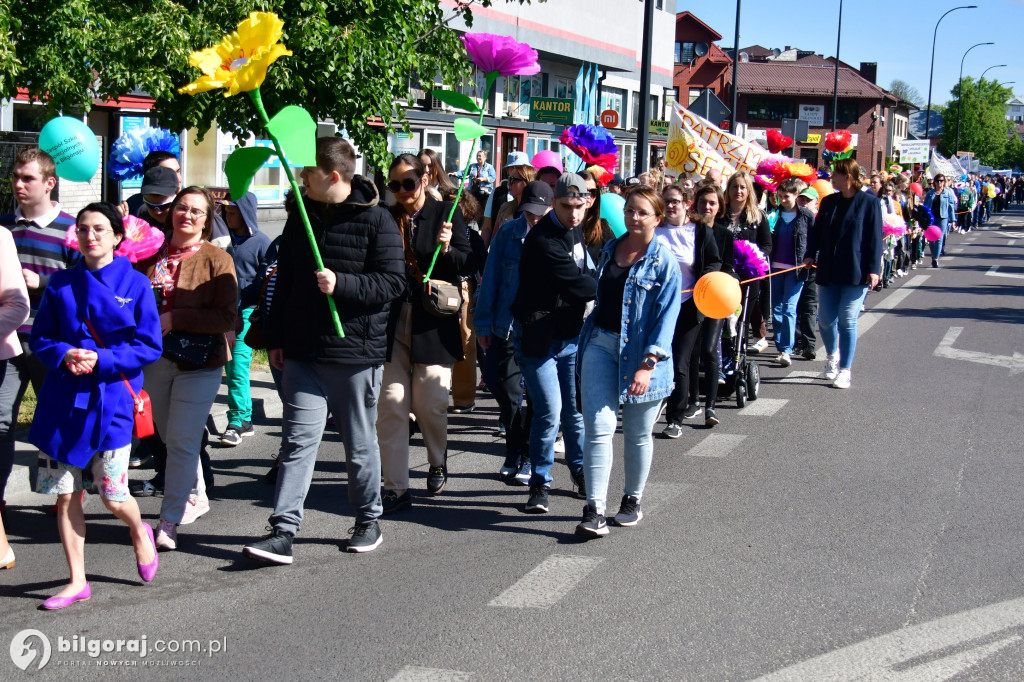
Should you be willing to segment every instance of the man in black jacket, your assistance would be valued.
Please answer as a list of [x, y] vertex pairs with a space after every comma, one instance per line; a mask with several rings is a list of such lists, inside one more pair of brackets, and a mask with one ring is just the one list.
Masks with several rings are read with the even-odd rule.
[[583, 470], [583, 419], [576, 406], [575, 370], [578, 339], [587, 305], [596, 298], [597, 286], [584, 245], [581, 224], [586, 212], [588, 193], [584, 179], [575, 173], [565, 173], [558, 179], [554, 194], [554, 208], [525, 237], [520, 263], [518, 292], [511, 308], [515, 323], [514, 331], [517, 354], [533, 409], [529, 449], [532, 467], [529, 499], [524, 511], [528, 513], [546, 513], [548, 509], [548, 488], [552, 480], [550, 472], [554, 462], [554, 445], [560, 422], [565, 442], [565, 459], [579, 496], [586, 497]]
[[[279, 254], [277, 278], [265, 336], [271, 364], [282, 372], [283, 430], [271, 534], [243, 548], [247, 556], [277, 564], [292, 564], [291, 542], [300, 525], [328, 410], [334, 417], [345, 448], [349, 499], [357, 519], [346, 549], [353, 552], [370, 552], [382, 542], [378, 519], [382, 511], [380, 492], [381, 461], [376, 431], [377, 407], [387, 349], [387, 322], [391, 304], [403, 293], [405, 285], [404, 255], [400, 233], [390, 213], [378, 203], [378, 193], [370, 180], [354, 175], [355, 155], [351, 145], [339, 138], [317, 139], [317, 166], [306, 166], [301, 175], [307, 192], [303, 200], [325, 268], [318, 270], [298, 210], [291, 213], [284, 229]], [[343, 339], [335, 333], [326, 296], [334, 298], [345, 334]]]

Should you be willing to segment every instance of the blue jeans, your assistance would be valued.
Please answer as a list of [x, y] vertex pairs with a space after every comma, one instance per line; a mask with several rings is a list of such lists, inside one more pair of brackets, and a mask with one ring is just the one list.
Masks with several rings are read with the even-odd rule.
[[824, 285], [818, 284], [819, 302], [819, 327], [826, 352], [831, 355], [839, 351], [839, 369], [851, 369], [857, 338], [857, 320], [868, 289], [867, 285], [844, 285], [836, 284]]
[[546, 356], [539, 358], [518, 353], [519, 363], [533, 410], [529, 441], [529, 453], [533, 470], [529, 486], [550, 484], [552, 480], [550, 472], [554, 462], [554, 446], [560, 422], [565, 444], [565, 459], [570, 471], [577, 472], [583, 468], [583, 418], [576, 408], [575, 370], [577, 351], [576, 339], [560, 341], [553, 341]]
[[773, 303], [773, 327], [775, 344], [777, 349], [780, 353], [792, 353], [795, 340], [796, 318], [797, 307], [803, 287], [803, 282], [797, 279], [798, 271], [794, 271], [771, 277], [771, 296]]
[[949, 220], [945, 221], [939, 221], [938, 224], [942, 231], [942, 235], [939, 240], [929, 243], [932, 258], [937, 259], [941, 256], [945, 240], [948, 234], [949, 226]]
[[[581, 383], [583, 415], [586, 436], [583, 457], [588, 502], [601, 514], [605, 514], [609, 481], [613, 458], [613, 437], [616, 429], [619, 404], [619, 336], [595, 326], [581, 363]], [[623, 458], [625, 474], [624, 494], [641, 498], [651, 464], [653, 448], [652, 429], [660, 411], [662, 400], [622, 404], [622, 425], [624, 440]]]

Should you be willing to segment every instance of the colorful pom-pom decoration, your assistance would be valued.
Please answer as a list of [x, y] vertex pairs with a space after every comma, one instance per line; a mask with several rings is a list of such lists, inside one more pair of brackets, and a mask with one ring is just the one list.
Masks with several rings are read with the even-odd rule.
[[614, 137], [605, 128], [587, 124], [578, 124], [565, 129], [559, 139], [561, 143], [567, 146], [582, 159], [585, 165], [598, 165], [613, 174], [618, 165], [618, 148], [614, 141]]
[[[133, 263], [143, 260], [157, 253], [163, 244], [165, 239], [163, 231], [137, 216], [127, 216], [122, 219], [125, 229], [125, 236], [114, 251], [115, 256], [127, 257]], [[66, 232], [65, 245], [75, 250], [80, 250], [76, 231], [77, 225], [71, 225]]]
[[178, 156], [180, 152], [179, 136], [163, 128], [139, 127], [124, 132], [112, 145], [108, 166], [108, 173], [111, 178], [120, 181], [128, 180], [141, 175], [143, 161], [149, 153], [156, 151], [166, 151]]
[[733, 247], [735, 272], [744, 280], [761, 277], [767, 274], [769, 270], [769, 262], [765, 255], [757, 245], [747, 240], [736, 240]]

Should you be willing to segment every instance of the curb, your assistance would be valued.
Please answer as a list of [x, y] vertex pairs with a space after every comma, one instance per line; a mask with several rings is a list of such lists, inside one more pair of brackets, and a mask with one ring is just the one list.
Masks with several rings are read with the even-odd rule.
[[[275, 389], [273, 379], [269, 372], [251, 372], [250, 377], [252, 404], [252, 420], [254, 424], [266, 424], [270, 421], [280, 419], [282, 414], [282, 402]], [[28, 431], [23, 431], [15, 442], [15, 453], [13, 469], [4, 492], [4, 496], [33, 491], [31, 483], [34, 479], [39, 454], [37, 449], [25, 440]], [[213, 436], [221, 434], [227, 428], [227, 388], [223, 380], [207, 421], [207, 427]]]

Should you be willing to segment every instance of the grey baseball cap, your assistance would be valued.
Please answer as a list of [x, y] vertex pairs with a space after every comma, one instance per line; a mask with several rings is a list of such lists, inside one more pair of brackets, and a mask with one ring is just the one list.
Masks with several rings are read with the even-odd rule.
[[557, 181], [554, 193], [554, 198], [587, 198], [589, 195], [584, 178], [577, 173], [567, 172], [561, 175]]

